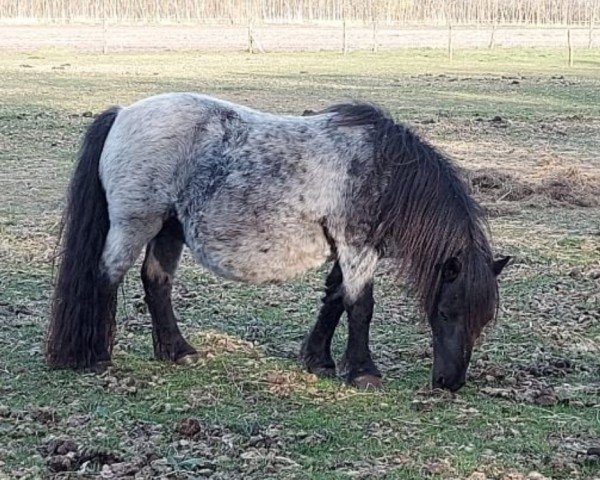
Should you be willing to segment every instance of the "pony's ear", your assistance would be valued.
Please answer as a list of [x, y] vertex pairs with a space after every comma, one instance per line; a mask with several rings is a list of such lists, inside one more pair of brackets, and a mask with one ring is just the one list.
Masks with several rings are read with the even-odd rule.
[[492, 269], [495, 276], [498, 276], [509, 262], [512, 258], [511, 256], [506, 256], [492, 262]]
[[457, 257], [451, 257], [447, 260], [446, 260], [442, 266], [442, 282], [451, 282], [455, 280], [458, 276], [461, 270], [462, 266], [461, 262], [459, 261]]

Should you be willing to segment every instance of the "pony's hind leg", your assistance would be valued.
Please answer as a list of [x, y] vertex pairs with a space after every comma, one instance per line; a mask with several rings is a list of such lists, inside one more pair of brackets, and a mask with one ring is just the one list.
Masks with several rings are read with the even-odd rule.
[[183, 337], [177, 325], [177, 320], [173, 310], [171, 297], [173, 277], [179, 262], [184, 242], [183, 230], [177, 219], [173, 218], [167, 221], [156, 237], [147, 245], [145, 258], [141, 274], [146, 296], [145, 299], [152, 318], [152, 329], [154, 352], [156, 358], [181, 363], [191, 363], [197, 360], [199, 354]]
[[343, 278], [340, 264], [336, 261], [325, 282], [325, 295], [322, 300], [323, 304], [320, 310], [315, 324], [303, 343], [301, 351], [301, 360], [309, 371], [320, 376], [333, 377], [336, 373], [335, 363], [331, 354], [331, 343], [335, 330], [344, 311], [342, 286]]
[[103, 353], [101, 359], [109, 364], [116, 331], [116, 316], [117, 294], [118, 287], [129, 269], [139, 256], [144, 246], [156, 233], [160, 226], [155, 223], [145, 223], [134, 221], [130, 223], [114, 221], [110, 226], [104, 247], [101, 262], [101, 281], [98, 287], [100, 298], [98, 303], [107, 305], [104, 319], [106, 343], [101, 346]]

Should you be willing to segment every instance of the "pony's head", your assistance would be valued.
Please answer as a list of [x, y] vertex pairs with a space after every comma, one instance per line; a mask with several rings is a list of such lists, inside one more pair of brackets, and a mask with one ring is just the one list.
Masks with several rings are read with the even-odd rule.
[[455, 392], [464, 385], [473, 346], [486, 324], [493, 319], [497, 311], [498, 295], [497, 277], [511, 258], [505, 257], [491, 262], [487, 261], [479, 255], [467, 253], [449, 258], [439, 266], [439, 291], [428, 313], [433, 336], [433, 353], [432, 384], [433, 388], [445, 388]]

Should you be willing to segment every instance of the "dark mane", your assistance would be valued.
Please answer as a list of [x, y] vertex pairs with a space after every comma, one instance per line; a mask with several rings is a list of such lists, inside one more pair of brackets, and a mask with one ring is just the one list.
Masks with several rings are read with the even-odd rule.
[[498, 294], [496, 281], [491, 268], [492, 254], [488, 239], [488, 230], [484, 211], [472, 198], [467, 185], [459, 173], [458, 167], [447, 157], [406, 126], [395, 122], [388, 113], [376, 106], [364, 103], [335, 105], [322, 113], [334, 113], [330, 122], [337, 126], [370, 126], [376, 157], [375, 169], [385, 182], [379, 202], [379, 214], [373, 233], [373, 244], [398, 265], [399, 273], [407, 278], [418, 295], [426, 312], [431, 313], [436, 305], [441, 279], [440, 265], [455, 255], [461, 261], [468, 316], [469, 331], [479, 333], [483, 323], [495, 315]]

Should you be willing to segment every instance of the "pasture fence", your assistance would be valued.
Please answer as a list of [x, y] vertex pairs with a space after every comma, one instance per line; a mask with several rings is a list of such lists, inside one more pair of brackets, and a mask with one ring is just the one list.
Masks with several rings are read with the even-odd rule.
[[586, 48], [595, 47], [594, 34], [595, 21], [600, 15], [600, 3], [596, 0], [313, 0], [101, 0], [92, 2], [85, 0], [0, 0], [0, 23], [67, 24], [90, 24], [102, 26], [102, 50], [106, 53], [109, 49], [109, 28], [120, 25], [172, 25], [180, 24], [202, 26], [230, 25], [247, 29], [246, 51], [254, 53], [267, 51], [256, 28], [272, 25], [289, 25], [331, 28], [339, 28], [339, 48], [344, 55], [350, 51], [350, 37], [359, 29], [370, 29], [370, 39], [362, 36], [359, 44], [354, 43], [353, 48], [368, 49], [375, 53], [381, 48], [380, 35], [382, 30], [399, 30], [426, 26], [447, 29], [446, 49], [450, 61], [454, 56], [457, 30], [467, 28], [486, 29], [490, 36], [479, 45], [493, 50], [498, 44], [498, 35], [501, 30], [514, 27], [551, 29], [562, 28], [565, 33], [564, 40], [568, 55], [568, 65], [573, 66], [575, 45], [582, 48], [581, 32], [587, 28]]

